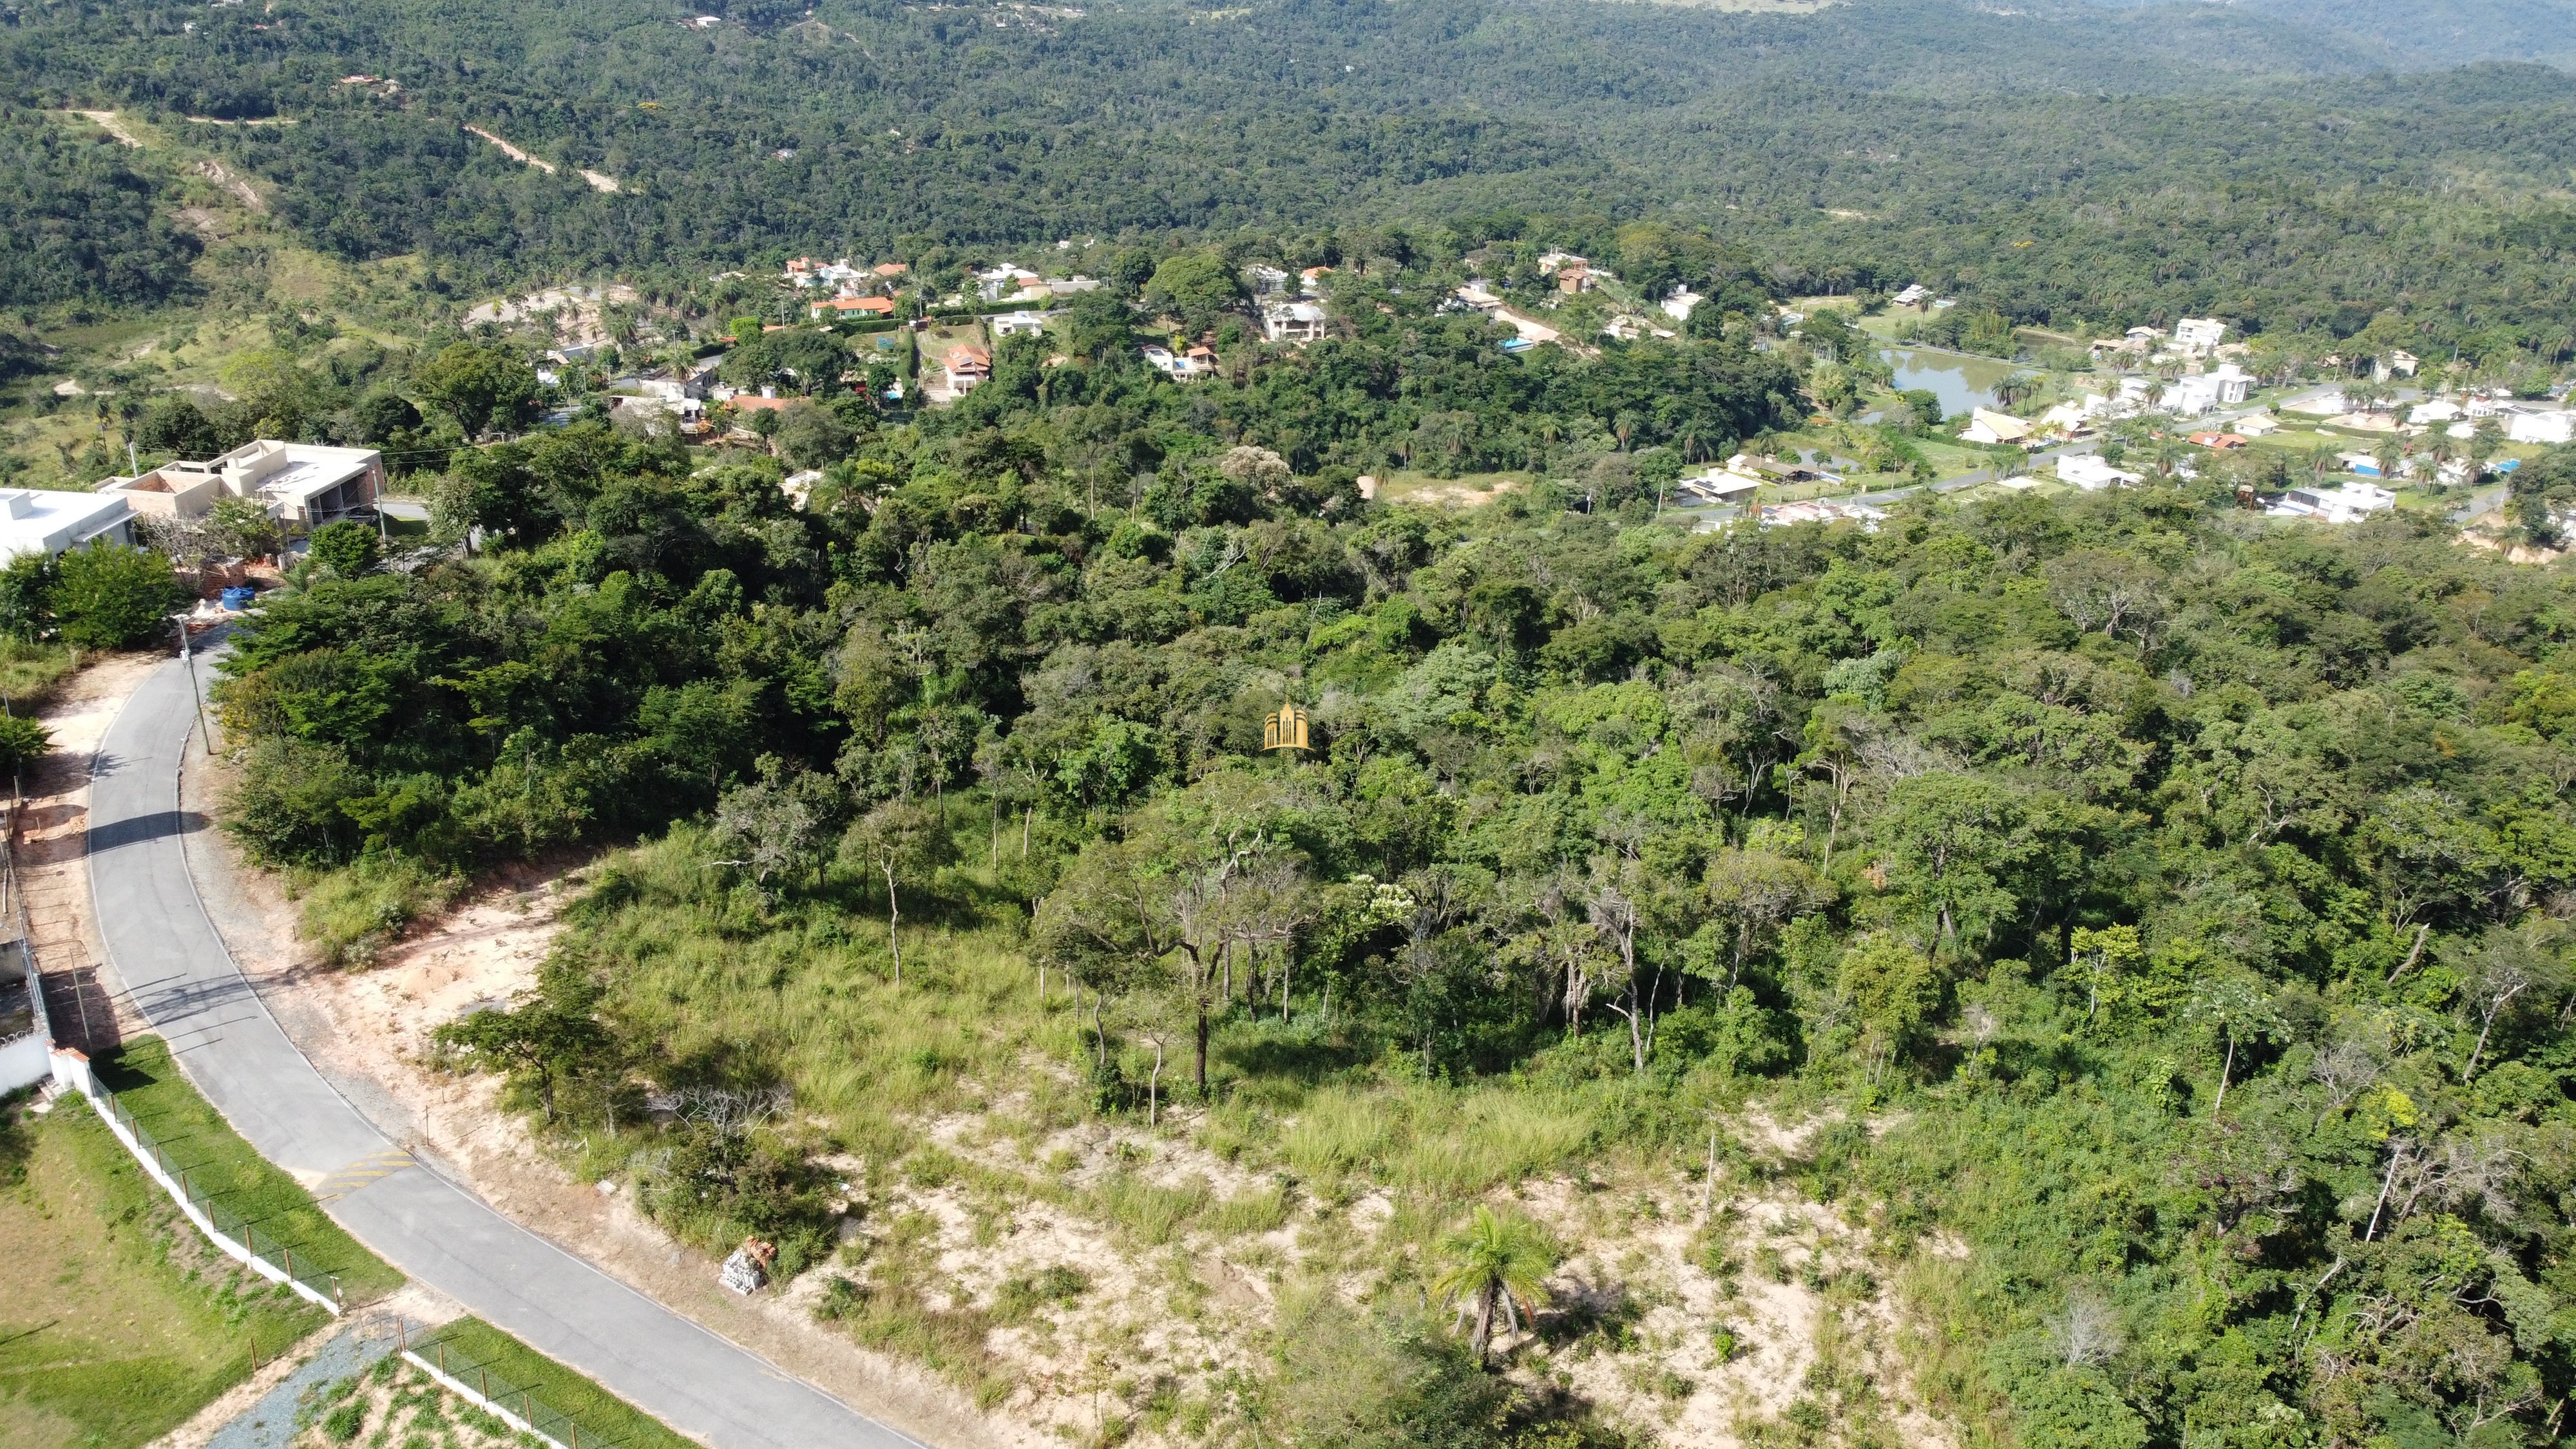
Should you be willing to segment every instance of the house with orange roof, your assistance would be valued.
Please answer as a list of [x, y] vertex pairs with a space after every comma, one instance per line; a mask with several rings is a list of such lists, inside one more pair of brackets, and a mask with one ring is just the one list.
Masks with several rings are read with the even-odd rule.
[[964, 395], [991, 375], [991, 359], [987, 349], [969, 344], [960, 344], [950, 348], [943, 362], [948, 378], [948, 390], [952, 397]]
[[818, 300], [809, 305], [809, 316], [814, 320], [821, 320], [827, 317], [844, 318], [856, 316], [869, 316], [892, 317], [896, 308], [892, 299], [880, 297], [839, 296], [830, 299]]

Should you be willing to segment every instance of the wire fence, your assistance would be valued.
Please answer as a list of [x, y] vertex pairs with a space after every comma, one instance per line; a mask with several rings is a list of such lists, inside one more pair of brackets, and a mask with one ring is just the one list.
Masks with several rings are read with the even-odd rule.
[[403, 1357], [439, 1378], [446, 1388], [507, 1422], [514, 1430], [535, 1434], [562, 1449], [616, 1449], [639, 1442], [631, 1435], [605, 1430], [595, 1423], [588, 1426], [535, 1396], [535, 1385], [513, 1375], [512, 1369], [450, 1338], [450, 1328], [435, 1329], [415, 1339], [397, 1319]]
[[268, 1277], [297, 1289], [300, 1295], [339, 1315], [346, 1307], [338, 1276], [308, 1254], [299, 1260], [293, 1247], [277, 1239], [205, 1191], [193, 1172], [176, 1164], [158, 1138], [138, 1120], [115, 1094], [99, 1086], [91, 1098], [124, 1134], [137, 1157], [154, 1167], [160, 1180], [221, 1244]]

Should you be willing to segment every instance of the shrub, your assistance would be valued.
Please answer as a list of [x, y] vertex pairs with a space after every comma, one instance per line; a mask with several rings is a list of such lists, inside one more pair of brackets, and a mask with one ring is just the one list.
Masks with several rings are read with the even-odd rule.
[[356, 578], [374, 568], [381, 557], [381, 542], [376, 531], [360, 523], [346, 520], [325, 525], [312, 535], [309, 546], [311, 557], [334, 575], [343, 578]]
[[225, 802], [225, 827], [261, 865], [335, 865], [356, 853], [358, 825], [343, 806], [369, 793], [368, 783], [338, 747], [287, 738], [263, 739], [249, 751], [240, 777]]
[[412, 922], [445, 908], [463, 882], [411, 857], [369, 853], [344, 868], [314, 877], [305, 883], [300, 925], [304, 938], [318, 947], [329, 965], [371, 965], [382, 946], [399, 938]]
[[51, 745], [50, 731], [37, 720], [25, 716], [0, 714], [0, 772], [11, 771], [43, 754]]
[[23, 553], [10, 560], [5, 569], [0, 569], [0, 634], [29, 645], [44, 638], [52, 629], [50, 602], [56, 572], [53, 559], [40, 553]]
[[163, 555], [148, 549], [132, 549], [100, 542], [62, 554], [48, 598], [56, 630], [63, 640], [81, 648], [124, 649], [145, 643], [162, 627], [167, 616], [188, 598]]

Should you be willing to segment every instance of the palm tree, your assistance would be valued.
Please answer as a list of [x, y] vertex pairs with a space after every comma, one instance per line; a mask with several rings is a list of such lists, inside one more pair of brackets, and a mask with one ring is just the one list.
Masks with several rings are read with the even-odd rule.
[[1498, 1311], [1515, 1332], [1534, 1317], [1534, 1305], [1547, 1300], [1543, 1280], [1558, 1262], [1557, 1250], [1541, 1226], [1524, 1216], [1498, 1214], [1491, 1206], [1478, 1205], [1471, 1220], [1446, 1238], [1440, 1248], [1447, 1267], [1433, 1285], [1433, 1292], [1457, 1306], [1461, 1319], [1472, 1319], [1470, 1347], [1480, 1366], [1485, 1362]]

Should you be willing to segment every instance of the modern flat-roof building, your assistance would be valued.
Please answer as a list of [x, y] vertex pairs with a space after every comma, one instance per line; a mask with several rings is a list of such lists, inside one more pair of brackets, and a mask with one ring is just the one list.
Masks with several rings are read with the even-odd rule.
[[222, 497], [246, 498], [262, 504], [273, 518], [310, 528], [373, 506], [385, 479], [379, 450], [259, 440], [209, 461], [175, 461], [135, 478], [112, 477], [99, 484], [96, 492], [120, 498], [137, 514], [184, 518], [202, 517]]
[[89, 493], [10, 488], [0, 490], [0, 562], [30, 553], [52, 556], [101, 540], [120, 545], [132, 545], [134, 513], [122, 499]]

